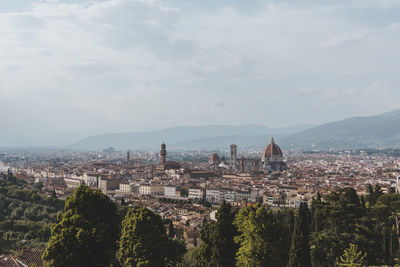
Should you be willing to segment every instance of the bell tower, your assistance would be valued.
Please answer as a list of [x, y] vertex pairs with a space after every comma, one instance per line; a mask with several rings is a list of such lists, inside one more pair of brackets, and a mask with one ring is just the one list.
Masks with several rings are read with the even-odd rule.
[[161, 145], [160, 156], [161, 162], [160, 162], [162, 166], [164, 166], [166, 162], [166, 154], [167, 156], [166, 146], [164, 142]]
[[237, 145], [235, 144], [231, 144], [230, 149], [230, 166], [231, 170], [236, 170], [237, 168]]

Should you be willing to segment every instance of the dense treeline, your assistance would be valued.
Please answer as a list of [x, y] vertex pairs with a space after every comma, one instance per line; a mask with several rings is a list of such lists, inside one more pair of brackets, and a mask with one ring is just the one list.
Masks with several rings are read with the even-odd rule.
[[64, 205], [63, 201], [43, 196], [39, 194], [40, 186], [32, 185], [30, 190], [26, 189], [27, 185], [25, 181], [16, 179], [11, 176], [6, 180], [0, 180], [0, 253], [4, 254], [14, 250], [18, 250], [23, 247], [33, 249], [44, 249], [50, 236], [50, 227], [52, 223], [56, 222], [58, 213], [62, 211]]
[[[378, 185], [374, 190], [370, 185], [365, 198], [358, 196], [353, 188], [343, 188], [332, 192], [322, 200], [318, 193], [318, 199], [313, 201], [311, 208], [304, 204], [294, 213], [288, 210], [274, 211], [267, 210], [259, 204], [239, 210], [231, 210], [228, 204], [223, 204], [219, 210], [218, 222], [208, 222], [203, 228], [201, 232], [202, 245], [194, 250], [187, 253], [184, 258], [181, 266], [300, 266], [384, 266], [393, 266], [398, 263], [398, 257], [400, 238], [399, 234], [400, 195], [393, 192], [384, 195]], [[232, 245], [232, 240], [235, 241], [236, 246]]]
[[52, 226], [50, 240], [43, 256], [49, 266], [59, 267], [76, 266], [91, 266], [95, 267], [108, 266], [173, 266], [177, 264], [186, 251], [185, 243], [169, 237], [166, 233], [161, 217], [148, 209], [143, 207], [120, 208], [99, 190], [92, 190], [86, 186], [81, 186], [74, 191], [73, 196], [67, 198], [63, 214], [59, 217], [59, 221]]

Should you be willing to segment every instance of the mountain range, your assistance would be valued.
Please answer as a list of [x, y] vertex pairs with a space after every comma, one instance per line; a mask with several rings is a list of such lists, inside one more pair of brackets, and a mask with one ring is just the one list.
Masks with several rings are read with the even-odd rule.
[[166, 143], [170, 149], [227, 149], [232, 142], [243, 148], [259, 148], [265, 146], [272, 135], [283, 149], [298, 150], [318, 150], [341, 149], [400, 147], [400, 109], [374, 116], [350, 118], [317, 126], [307, 125], [301, 125], [290, 127], [273, 129], [260, 125], [241, 125], [237, 126], [227, 125], [187, 126], [180, 126], [156, 131], [129, 133], [115, 133], [91, 136], [83, 139], [71, 145], [70, 148], [77, 149], [99, 150], [109, 146], [119, 149], [157, 149], [162, 141]]
[[243, 146], [255, 146], [265, 144], [267, 136], [273, 135], [277, 135], [281, 136], [288, 135], [307, 129], [312, 126], [306, 125], [302, 125], [284, 128], [273, 129], [260, 125], [241, 125], [237, 126], [227, 125], [208, 125], [206, 126], [181, 126], [148, 132], [126, 133], [115, 133], [91, 136], [83, 139], [72, 145], [71, 148], [78, 149], [89, 149], [96, 150], [111, 146], [117, 149], [151, 149], [158, 148], [161, 142], [167, 143], [170, 148], [179, 149], [223, 148], [232, 143], [237, 143]]

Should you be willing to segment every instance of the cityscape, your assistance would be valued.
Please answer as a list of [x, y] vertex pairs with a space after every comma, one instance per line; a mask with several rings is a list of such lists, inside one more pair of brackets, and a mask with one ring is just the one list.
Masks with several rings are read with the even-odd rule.
[[400, 0], [290, 0], [222, 1], [130, 0], [19, 0], [0, 2], [0, 267], [388, 267], [400, 267], [400, 59]]
[[161, 143], [159, 151], [138, 152], [134, 151], [117, 151], [111, 147], [98, 152], [92, 151], [58, 151], [4, 152], [0, 154], [2, 172], [0, 179], [6, 179], [8, 172], [12, 172], [14, 176], [31, 184], [38, 183], [43, 184], [42, 193], [50, 196], [55, 193], [57, 197], [64, 200], [73, 193], [74, 189], [83, 184], [93, 189], [98, 189], [118, 203], [144, 206], [157, 213], [164, 219], [173, 221], [176, 235], [184, 240], [188, 248], [193, 248], [199, 244], [200, 230], [205, 219], [215, 219], [215, 209], [224, 201], [234, 206], [242, 207], [259, 202], [269, 209], [298, 208], [302, 202], [310, 206], [318, 193], [324, 195], [338, 188], [351, 187], [355, 189], [358, 195], [368, 195], [368, 185], [379, 185], [386, 194], [392, 189], [398, 190], [398, 178], [400, 174], [400, 158], [386, 155], [385, 151], [371, 153], [362, 150], [327, 152], [289, 152], [285, 155], [272, 136], [271, 140], [262, 151], [252, 150], [240, 151], [237, 144], [232, 144], [224, 151], [213, 152], [209, 151], [175, 152], [170, 156], [167, 150], [167, 144]]

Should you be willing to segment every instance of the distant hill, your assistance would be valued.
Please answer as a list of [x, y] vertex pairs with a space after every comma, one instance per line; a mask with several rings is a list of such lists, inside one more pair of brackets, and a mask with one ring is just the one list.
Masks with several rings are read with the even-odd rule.
[[355, 117], [339, 121], [329, 123], [314, 127], [282, 138], [281, 143], [285, 149], [304, 150], [352, 149], [353, 148], [367, 148], [400, 147], [400, 110], [396, 110], [389, 112], [374, 116], [364, 117]]
[[380, 115], [364, 117], [356, 117], [328, 123], [313, 127], [309, 125], [304, 125], [275, 129], [260, 125], [241, 125], [237, 126], [223, 125], [195, 126], [182, 126], [149, 132], [127, 133], [116, 133], [92, 136], [81, 140], [70, 147], [74, 149], [80, 149], [99, 150], [109, 146], [119, 149], [157, 149], [162, 141], [166, 142], [169, 149], [197, 149], [228, 148], [230, 143], [234, 143], [243, 148], [261, 148], [267, 143], [272, 135], [276, 137], [276, 141], [284, 150], [314, 150], [378, 148], [400, 148], [400, 110], [395, 110]]
[[109, 146], [119, 149], [157, 149], [162, 141], [166, 142], [169, 148], [180, 149], [219, 148], [227, 147], [230, 143], [234, 142], [241, 146], [251, 146], [264, 145], [271, 135], [287, 135], [312, 127], [308, 125], [302, 125], [283, 128], [273, 129], [260, 125], [241, 125], [237, 126], [225, 125], [211, 125], [207, 126], [182, 126], [165, 129], [157, 131], [130, 133], [114, 133], [101, 135], [97, 135], [85, 138], [71, 145], [71, 148], [78, 149], [99, 150]]

